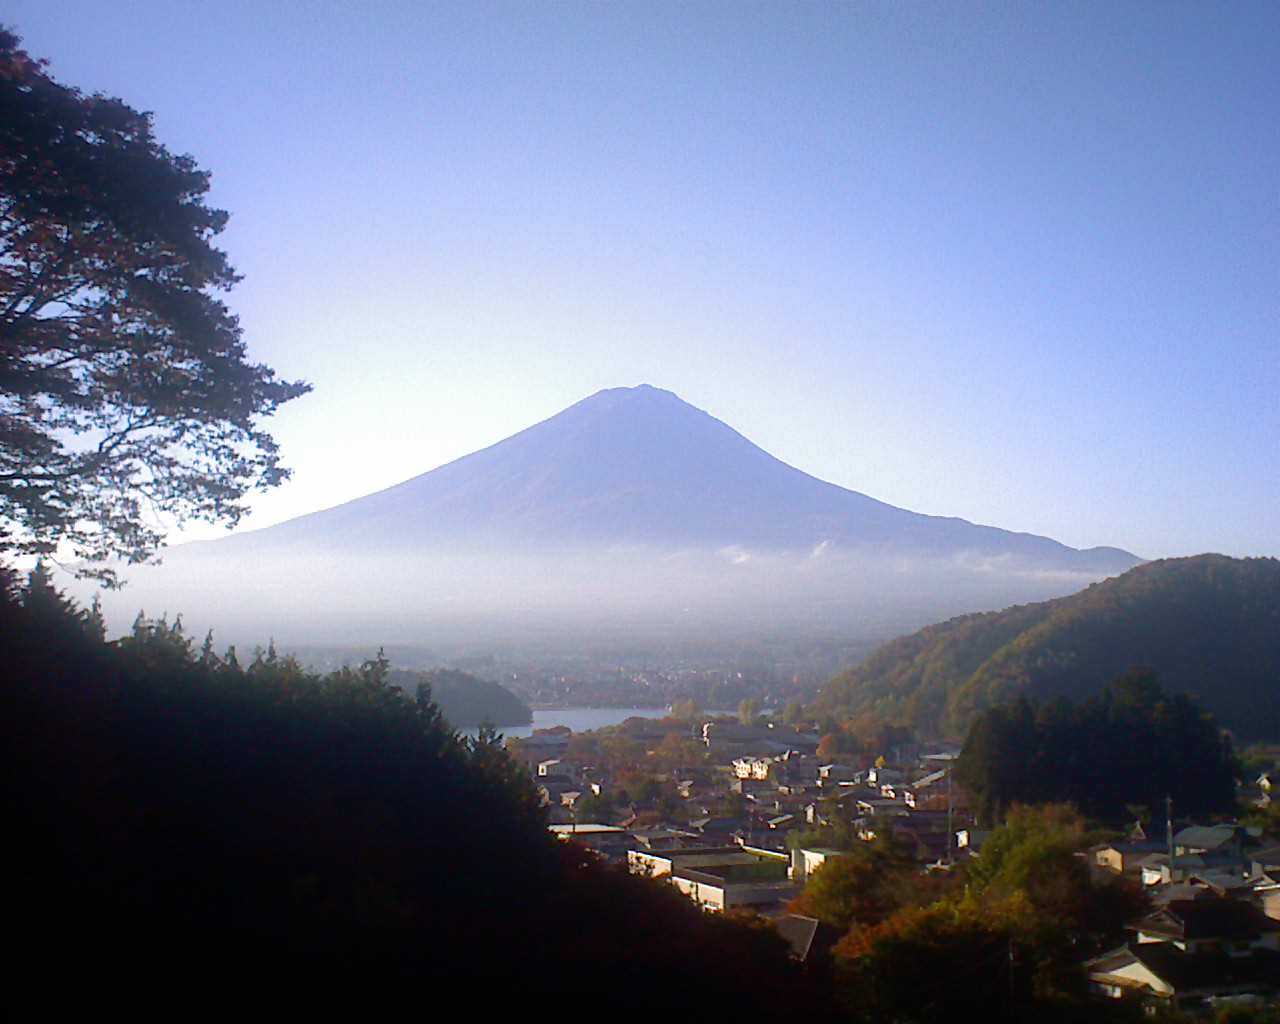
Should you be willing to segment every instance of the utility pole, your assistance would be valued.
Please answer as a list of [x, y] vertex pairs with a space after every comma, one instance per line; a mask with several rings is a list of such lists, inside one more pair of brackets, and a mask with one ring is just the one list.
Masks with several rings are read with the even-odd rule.
[[1018, 1019], [1015, 1010], [1016, 995], [1014, 969], [1015, 971], [1015, 957], [1013, 937], [1011, 933], [1008, 940], [1008, 1009], [1011, 1021]]
[[947, 811], [947, 863], [950, 867], [953, 863], [953, 843], [954, 839], [952, 778], [954, 765], [954, 760], [947, 762], [947, 794], [948, 798]]

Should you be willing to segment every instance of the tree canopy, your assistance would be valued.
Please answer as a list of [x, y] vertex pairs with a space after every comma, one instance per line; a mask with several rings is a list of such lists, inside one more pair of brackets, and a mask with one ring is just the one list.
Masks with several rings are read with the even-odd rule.
[[1131, 805], [1159, 806], [1168, 795], [1184, 813], [1199, 815], [1231, 810], [1235, 803], [1236, 761], [1230, 741], [1210, 715], [1184, 694], [1168, 695], [1150, 669], [1138, 667], [1115, 679], [1103, 693], [1077, 705], [1063, 699], [1042, 705], [1023, 699], [986, 711], [973, 723], [956, 768], [956, 778], [973, 796], [983, 821], [997, 822], [1014, 803], [1068, 801], [1101, 820], [1119, 822], [1128, 819]]
[[806, 986], [777, 934], [705, 913], [669, 886], [607, 866], [584, 848], [551, 838], [532, 782], [487, 729], [471, 740], [454, 733], [423, 686], [415, 697], [392, 685], [386, 658], [319, 676], [270, 646], [245, 659], [192, 642], [179, 622], [138, 618], [131, 637], [105, 644], [93, 613], [81, 613], [36, 571], [24, 589], [0, 567], [0, 788], [15, 841], [2, 854], [9, 877], [23, 879], [7, 908], [19, 944], [11, 968], [38, 989], [66, 982], [65, 958], [52, 955], [71, 920], [92, 955], [76, 967], [78, 990], [95, 999], [145, 963], [148, 977], [135, 1003], [164, 1006], [211, 985], [237, 999], [288, 998], [291, 1007], [358, 999], [422, 1000], [424, 992], [495, 991], [536, 999], [566, 992], [624, 995], [631, 1007], [778, 1015], [784, 1010], [811, 1011]]
[[[855, 1020], [913, 1022], [936, 1021], [950, 1014], [1002, 1019], [1059, 1021], [1126, 1019], [1128, 1006], [1114, 1007], [1088, 998], [1079, 964], [1085, 951], [1100, 951], [1120, 941], [1122, 923], [1146, 911], [1145, 896], [1116, 881], [1093, 885], [1084, 862], [1076, 855], [1091, 839], [1077, 811], [1065, 804], [1015, 808], [1007, 823], [992, 834], [979, 857], [969, 862], [949, 884], [927, 876], [901, 875], [897, 895], [873, 877], [861, 888], [862, 902], [846, 899], [846, 904], [862, 910], [874, 884], [886, 895], [867, 912], [850, 916], [851, 928], [834, 950], [844, 990], [842, 995]], [[933, 893], [919, 891], [921, 883], [936, 887]]]
[[1274, 626], [1280, 611], [1280, 559], [1205, 555], [1150, 562], [1064, 598], [953, 619], [887, 643], [856, 667], [831, 680], [821, 693], [816, 710], [842, 720], [867, 713], [878, 720], [910, 725], [922, 734], [961, 737], [981, 712], [1021, 695], [1044, 700], [1060, 697], [1083, 701], [1133, 665], [1151, 665], [1169, 692], [1195, 694], [1238, 738], [1280, 738], [1280, 702], [1276, 701], [1274, 683], [1280, 670], [1280, 632]]
[[310, 389], [305, 383], [280, 380], [271, 368], [248, 361], [239, 321], [219, 297], [239, 280], [225, 253], [211, 244], [227, 223], [227, 213], [204, 204], [211, 177], [189, 156], [171, 154], [153, 135], [151, 115], [104, 95], [87, 95], [55, 81], [12, 32], [0, 28], [0, 552], [49, 554], [60, 548], [97, 566], [84, 572], [111, 583], [115, 576], [102, 563], [114, 557], [139, 562], [153, 554], [164, 538], [161, 517], [235, 524], [245, 511], [243, 499], [252, 489], [275, 486], [287, 477], [276, 444], [258, 420]]
[[876, 925], [903, 908], [927, 903], [941, 896], [946, 887], [946, 880], [922, 874], [902, 849], [888, 836], [869, 843], [860, 841], [843, 856], [829, 858], [812, 875], [790, 909], [794, 912], [813, 917], [842, 930], [858, 925]]

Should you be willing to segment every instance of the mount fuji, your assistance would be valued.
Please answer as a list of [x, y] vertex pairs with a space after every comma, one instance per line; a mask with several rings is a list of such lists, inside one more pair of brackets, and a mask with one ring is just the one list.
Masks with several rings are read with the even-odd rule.
[[921, 624], [933, 617], [1060, 595], [1130, 568], [1141, 560], [1117, 548], [1074, 549], [1049, 538], [909, 511], [815, 478], [771, 455], [719, 420], [664, 390], [644, 385], [604, 390], [490, 447], [368, 496], [257, 531], [168, 549], [162, 566], [129, 571], [130, 586], [109, 599], [127, 609], [185, 611], [189, 620], [306, 640], [368, 630], [396, 639], [458, 629], [553, 626], [569, 630], [626, 625], [842, 630], [870, 621]]

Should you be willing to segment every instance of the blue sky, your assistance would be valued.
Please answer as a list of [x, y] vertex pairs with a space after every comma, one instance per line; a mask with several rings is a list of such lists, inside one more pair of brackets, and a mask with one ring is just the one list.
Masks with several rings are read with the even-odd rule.
[[222, 241], [245, 280], [231, 296], [254, 357], [316, 387], [272, 422], [295, 479], [256, 503], [250, 527], [366, 494], [498, 440], [601, 388], [647, 382], [673, 390], [804, 471], [908, 508], [1049, 535], [1073, 545], [1116, 544], [1148, 557], [1200, 552], [1280, 555], [1280, 4], [1147, 3], [539, 4], [69, 2], [10, 0], [2, 17], [60, 80], [154, 111], [158, 137], [214, 172], [211, 201], [233, 214]]

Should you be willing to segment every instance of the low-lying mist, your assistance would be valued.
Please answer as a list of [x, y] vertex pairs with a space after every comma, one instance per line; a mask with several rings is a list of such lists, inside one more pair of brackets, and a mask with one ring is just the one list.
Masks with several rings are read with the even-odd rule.
[[[1098, 577], [1074, 572], [1025, 570], [1008, 560], [974, 556], [908, 557], [867, 548], [852, 551], [825, 544], [805, 552], [759, 552], [741, 548], [662, 550], [642, 547], [578, 548], [545, 553], [467, 549], [343, 554], [302, 544], [266, 552], [234, 539], [181, 546], [165, 551], [163, 565], [128, 568], [125, 589], [101, 594], [111, 636], [126, 632], [139, 610], [151, 617], [181, 615], [190, 636], [214, 629], [217, 643], [256, 644], [273, 637], [278, 644], [355, 643], [503, 643], [536, 639], [571, 645], [607, 635], [630, 644], [656, 637], [703, 639], [833, 637], [849, 640], [882, 639], [955, 614], [993, 609], [1075, 592]], [[93, 591], [78, 583], [75, 595], [87, 603]]]

